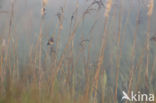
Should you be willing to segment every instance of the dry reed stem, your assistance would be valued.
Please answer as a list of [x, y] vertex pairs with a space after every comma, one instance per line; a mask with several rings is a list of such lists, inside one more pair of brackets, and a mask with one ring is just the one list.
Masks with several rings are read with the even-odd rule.
[[84, 100], [88, 100], [89, 98], [89, 91], [90, 87], [88, 86], [90, 86], [89, 81], [90, 80], [89, 77], [89, 69], [90, 55], [90, 50], [92, 46], [91, 42], [93, 38], [93, 33], [92, 33], [99, 19], [100, 15], [97, 14], [95, 21], [92, 26], [88, 34], [90, 35], [90, 41], [88, 45], [88, 52], [87, 61], [85, 69], [85, 72], [86, 84], [84, 98]]
[[147, 15], [150, 16], [151, 16], [153, 11], [154, 5], [154, 0], [149, 0], [149, 4], [147, 5], [148, 9]]
[[57, 13], [58, 20], [59, 26], [58, 34], [57, 34], [56, 47], [56, 53], [58, 51], [58, 47], [60, 42], [61, 34], [61, 32], [63, 29], [64, 15], [64, 11], [66, 7], [67, 3], [66, 5], [67, 1], [68, 0], [65, 0], [64, 5], [63, 7], [60, 7], [60, 12]]
[[60, 43], [61, 32], [63, 28], [63, 24], [64, 16], [64, 8], [62, 6], [61, 11], [61, 13], [58, 13], [57, 16], [58, 16], [59, 28], [57, 36], [56, 45], [56, 51], [58, 51], [59, 41]]
[[42, 27], [44, 23], [45, 9], [45, 5], [46, 7], [47, 0], [42, 0], [42, 7], [41, 11], [42, 9], [41, 14], [40, 27], [40, 29], [38, 41], [37, 45], [39, 46], [39, 54], [37, 53], [39, 56], [38, 60], [38, 64], [39, 78], [39, 82], [38, 87], [39, 85], [39, 90], [41, 93], [41, 88], [42, 88], [41, 84], [43, 71], [42, 70], [42, 64], [41, 66], [42, 62], [42, 36], [43, 34]]
[[151, 83], [152, 82], [154, 75], [154, 71], [156, 67], [156, 55], [154, 58], [152, 69], [150, 79]]
[[106, 44], [107, 32], [106, 28], [107, 28], [108, 17], [105, 18], [104, 29], [104, 34], [103, 34], [101, 46], [98, 59], [98, 62], [95, 74], [94, 79], [93, 85], [94, 91], [93, 89], [94, 97], [93, 96], [94, 100], [93, 102], [96, 103], [96, 101], [97, 91], [96, 91], [98, 87], [99, 75], [100, 75], [101, 67], [103, 63], [104, 56], [104, 52]]
[[9, 98], [10, 97], [10, 93], [11, 81], [11, 69], [12, 71], [11, 67], [10, 58], [7, 58], [11, 55], [10, 44], [10, 43], [12, 39], [11, 36], [12, 38], [11, 30], [12, 32], [12, 28], [14, 13], [14, 2], [15, 4], [14, 0], [11, 2], [10, 14], [9, 21], [9, 26], [8, 37], [7, 46], [6, 44], [5, 58], [4, 63], [5, 61], [4, 67], [5, 65], [4, 69], [5, 67], [4, 72], [4, 76], [6, 76], [6, 81], [7, 85], [5, 91], [6, 89], [6, 94]]
[[[14, 15], [14, 8], [15, 2], [16, 1], [12, 0], [11, 5], [10, 13], [9, 24], [8, 38], [7, 45], [7, 54], [6, 52], [7, 56], [6, 54], [6, 60], [5, 62], [7, 63], [7, 59], [9, 60], [9, 58], [7, 58], [8, 57], [8, 52], [10, 55], [11, 50], [9, 53], [10, 47], [9, 49], [12, 38], [12, 33], [11, 35], [13, 21]], [[11, 69], [10, 67], [8, 72], [10, 72], [7, 74], [11, 75]], [[8, 60], [9, 63], [7, 65], [11, 64], [10, 63]]]
[[147, 90], [149, 87], [149, 61], [150, 63], [149, 58], [150, 44], [149, 45], [150, 35], [150, 31], [151, 25], [150, 27], [151, 21], [151, 17], [153, 9], [154, 5], [153, 7], [154, 3], [154, 0], [150, 0], [148, 6], [148, 14], [147, 12], [148, 18], [147, 30], [146, 37], [146, 53], [147, 51], [146, 56], [146, 63], [145, 76], [146, 84], [145, 85]]
[[[113, 68], [114, 63], [113, 62], [113, 55], [114, 49], [111, 50], [113, 51], [110, 53], [110, 76], [111, 74], [113, 79], [113, 76], [115, 74]], [[111, 29], [112, 27], [113, 23], [116, 19], [116, 16], [115, 16], [117, 12], [117, 10], [116, 8], [113, 12], [112, 20], [110, 24], [111, 24], [110, 27]], [[112, 40], [113, 42], [116, 38], [116, 36], [114, 36], [115, 32], [116, 31], [112, 31], [113, 33], [112, 37], [113, 36], [111, 43], [108, 43], [113, 46], [113, 49], [114, 48], [116, 47], [111, 44], [113, 43]], [[114, 82], [111, 84], [115, 85]], [[114, 80], [112, 79], [110, 79], [110, 80]], [[123, 41], [123, 40], [122, 39], [122, 41]]]
[[138, 91], [139, 87], [138, 87], [140, 83], [141, 77], [141, 69], [142, 71], [141, 65], [143, 64], [143, 60], [145, 53], [145, 48], [143, 48], [141, 55], [139, 59], [139, 63], [137, 64], [136, 68], [138, 71], [137, 77], [135, 78], [137, 78], [137, 82], [135, 88], [136, 91]]
[[120, 5], [119, 18], [118, 32], [117, 49], [118, 47], [117, 52], [117, 57], [116, 62], [117, 60], [116, 65], [116, 74], [115, 79], [116, 77], [115, 81], [116, 85], [115, 83], [115, 89], [114, 102], [115, 103], [117, 99], [117, 93], [118, 85], [119, 73], [120, 65], [121, 51], [120, 39], [121, 33], [121, 17], [122, 7], [121, 2], [123, 1], [120, 1]]
[[107, 17], [108, 17], [111, 10], [112, 2], [112, 0], [108, 0], [107, 2], [105, 11], [104, 16]]
[[[4, 80], [2, 72], [2, 70], [3, 58], [1, 54], [0, 59], [0, 84], [3, 84], [3, 80]], [[3, 87], [4, 86], [0, 85], [0, 91], [2, 91]], [[0, 94], [1, 96], [1, 92]]]
[[58, 73], [61, 68], [64, 58], [65, 51], [69, 48], [70, 45], [72, 40], [74, 39], [75, 33], [78, 27], [82, 20], [82, 19], [76, 24], [75, 25], [73, 29], [73, 31], [70, 35], [67, 43], [60, 58], [55, 69], [56, 71], [57, 72], [53, 75], [52, 76], [52, 80], [51, 84], [52, 82], [52, 87], [51, 91], [53, 91], [54, 86], [54, 82], [56, 77]]
[[129, 80], [128, 93], [129, 96], [130, 94], [130, 92], [132, 88], [133, 79], [135, 66], [135, 60], [136, 50], [135, 52], [136, 48], [136, 38], [138, 30], [139, 25], [138, 22], [140, 14], [140, 10], [139, 8], [138, 13], [136, 19], [136, 27], [133, 37], [134, 35], [133, 42], [132, 50], [131, 61], [131, 65], [130, 72], [129, 77], [130, 75]]
[[110, 9], [111, 11], [112, 1], [113, 0], [109, 0], [106, 5], [107, 8], [106, 9], [104, 14], [105, 18], [104, 22], [105, 20], [104, 27], [104, 33], [102, 39], [101, 48], [99, 52], [99, 55], [98, 62], [95, 74], [94, 79], [93, 86], [95, 89], [93, 91], [94, 95], [93, 100], [94, 103], [96, 103], [97, 91], [96, 91], [98, 87], [99, 76], [100, 74], [101, 68], [103, 61], [104, 57], [104, 53], [106, 44], [107, 32], [106, 27], [107, 29], [107, 25]]

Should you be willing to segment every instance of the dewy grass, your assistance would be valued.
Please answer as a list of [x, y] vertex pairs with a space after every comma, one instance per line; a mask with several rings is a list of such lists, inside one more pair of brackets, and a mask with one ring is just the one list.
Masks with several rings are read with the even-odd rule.
[[[151, 35], [155, 34], [152, 28], [156, 25], [153, 21], [155, 17], [154, 10], [155, 5], [154, 0], [149, 0], [147, 7], [142, 7], [139, 1], [135, 1], [136, 7], [133, 5], [134, 1], [124, 0], [77, 0], [76, 1], [70, 0], [60, 0], [59, 2], [54, 0], [28, 1], [25, 5], [23, 1], [15, 0], [8, 2], [4, 0], [2, 4], [4, 3], [0, 9], [0, 103], [120, 103], [124, 94], [131, 99], [131, 93], [138, 93], [141, 97], [141, 94], [155, 94], [156, 98], [156, 76], [155, 78], [156, 70], [155, 41], [150, 39]], [[143, 21], [138, 20], [143, 16], [145, 17]], [[30, 21], [27, 17], [32, 20]]]

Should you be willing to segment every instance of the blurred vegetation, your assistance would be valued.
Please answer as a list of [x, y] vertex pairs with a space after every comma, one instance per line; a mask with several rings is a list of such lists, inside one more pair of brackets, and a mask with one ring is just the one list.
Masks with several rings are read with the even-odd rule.
[[[155, 48], [156, 42], [154, 39], [149, 39], [152, 37], [156, 37], [156, 33], [155, 28], [156, 24], [155, 19], [156, 15], [155, 8], [155, 4], [154, 0], [135, 1], [125, 0], [74, 0], [62, 0], [58, 1], [54, 0], [41, 0], [43, 1], [34, 0], [30, 1], [26, 0], [8, 0], [4, 1], [0, 0], [0, 103], [121, 103], [122, 91], [125, 91], [129, 95], [131, 91], [145, 93], [154, 93], [156, 97], [156, 52]], [[47, 45], [51, 37], [55, 40], [48, 45]]]

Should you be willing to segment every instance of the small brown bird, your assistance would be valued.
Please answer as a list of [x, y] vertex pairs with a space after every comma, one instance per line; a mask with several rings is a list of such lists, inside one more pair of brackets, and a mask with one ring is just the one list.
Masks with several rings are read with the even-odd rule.
[[52, 45], [54, 44], [54, 40], [52, 36], [48, 41], [47, 45], [51, 46]]
[[156, 34], [154, 37], [153, 35], [150, 39], [151, 41], [155, 41], [156, 43]]

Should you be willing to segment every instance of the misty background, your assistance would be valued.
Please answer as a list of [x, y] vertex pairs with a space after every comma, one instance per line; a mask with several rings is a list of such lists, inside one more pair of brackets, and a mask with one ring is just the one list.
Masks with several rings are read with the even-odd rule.
[[[116, 51], [119, 49], [117, 45], [118, 32], [119, 24], [119, 19], [121, 22], [121, 26], [120, 30], [121, 36], [120, 42], [121, 46], [121, 54], [119, 78], [120, 83], [118, 84], [122, 88], [127, 86], [129, 76], [128, 76], [131, 65], [131, 57], [133, 46], [134, 34], [136, 30], [136, 23], [138, 23], [138, 29], [136, 35], [136, 40], [135, 59], [134, 61], [135, 67], [138, 65], [140, 56], [141, 56], [144, 50], [146, 42], [147, 24], [148, 20], [147, 11], [148, 0], [122, 0], [121, 5], [119, 0], [113, 0], [112, 8], [109, 17], [107, 27], [107, 40], [105, 52], [104, 62], [101, 69], [105, 69], [107, 73], [108, 84], [113, 86], [115, 86], [114, 82], [116, 66], [117, 60]], [[41, 0], [15, 0], [13, 11], [13, 16], [11, 13], [12, 6], [11, 4], [11, 0], [0, 0], [0, 43], [2, 44], [5, 39], [7, 45], [8, 32], [9, 24], [9, 20], [12, 16], [11, 37], [11, 41], [17, 44], [17, 52], [20, 64], [27, 64], [30, 49], [36, 45], [40, 31], [41, 13], [42, 4]], [[57, 40], [58, 30], [58, 20], [57, 13], [60, 12], [62, 7], [64, 7], [64, 13], [63, 28], [60, 34], [60, 41], [58, 45], [58, 58], [62, 51], [65, 47], [74, 24], [77, 20], [81, 20], [85, 11], [88, 7], [91, 4], [92, 0], [48, 0], [48, 4], [46, 6], [46, 14], [44, 18], [43, 30], [42, 47], [43, 59], [48, 49], [47, 42], [50, 37], [54, 37], [54, 44]], [[101, 45], [101, 40], [104, 30], [104, 15], [105, 7], [103, 7], [99, 10], [94, 10], [90, 13], [86, 15], [82, 23], [79, 25], [74, 38], [74, 57], [81, 52], [82, 48], [80, 44], [82, 39], [88, 40], [91, 44], [90, 55], [90, 69], [95, 69], [94, 67], [98, 59], [98, 55]], [[156, 54], [156, 41], [150, 41], [150, 53], [149, 74], [151, 73], [154, 62], [154, 58]], [[151, 17], [150, 33], [150, 37], [156, 34], [156, 7], [156, 2], [154, 2], [154, 8], [153, 13]], [[82, 56], [79, 61], [77, 67], [77, 71], [81, 71], [82, 75], [84, 70], [82, 69], [84, 65]], [[71, 23], [71, 17], [75, 10], [78, 4], [78, 14], [76, 18]], [[86, 43], [84, 48], [85, 56], [87, 56], [87, 50], [88, 44]], [[144, 57], [143, 65], [141, 66], [144, 70], [146, 61], [146, 57]], [[153, 83], [153, 87], [156, 86], [156, 78], [154, 75]], [[93, 30], [91, 29], [96, 20], [97, 21]], [[78, 76], [80, 80], [84, 81], [80, 74]], [[138, 21], [136, 22], [138, 11], [139, 13]], [[106, 4], [107, 0], [103, 0], [103, 3]], [[136, 82], [138, 78], [134, 78]], [[84, 87], [82, 85], [79, 89]], [[97, 6], [94, 7], [97, 8]]]

